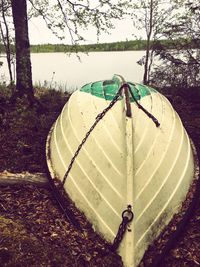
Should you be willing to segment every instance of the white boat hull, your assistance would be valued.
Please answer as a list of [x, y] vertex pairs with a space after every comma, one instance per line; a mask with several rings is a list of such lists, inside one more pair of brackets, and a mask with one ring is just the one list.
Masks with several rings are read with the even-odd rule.
[[[142, 258], [147, 248], [160, 233], [178, 211], [185, 198], [193, 178], [194, 170], [193, 156], [189, 139], [179, 117], [165, 97], [149, 87], [145, 87], [147, 94], [141, 97], [140, 104], [154, 116], [160, 122], [160, 127], [156, 127], [152, 120], [137, 106], [135, 102], [131, 102], [132, 118], [127, 117], [124, 99], [118, 100], [97, 125], [82, 148], [74, 163], [65, 183], [65, 189], [78, 208], [83, 211], [96, 230], [109, 242], [113, 242], [121, 222], [121, 215], [128, 205], [132, 206], [134, 217], [119, 248], [119, 253], [122, 257], [125, 266], [137, 266]], [[55, 123], [49, 136], [48, 150], [48, 164], [53, 177], [57, 177], [62, 181], [72, 157], [88, 131], [94, 122], [97, 115], [109, 105], [110, 101], [87, 92], [78, 90], [72, 94], [68, 102], [64, 107], [61, 114]], [[142, 95], [144, 87], [136, 85], [137, 92]]]

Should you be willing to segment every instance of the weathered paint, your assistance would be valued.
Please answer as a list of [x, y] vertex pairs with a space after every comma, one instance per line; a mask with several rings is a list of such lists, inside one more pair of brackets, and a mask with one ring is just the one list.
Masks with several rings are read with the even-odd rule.
[[[107, 100], [112, 101], [115, 96], [119, 88], [119, 83], [115, 80], [117, 79], [114, 79], [110, 80], [100, 81], [96, 82], [87, 84], [83, 86], [80, 90], [82, 92], [88, 93], [97, 97]], [[132, 93], [133, 93], [136, 100], [139, 100], [144, 97], [149, 95], [153, 92], [157, 92], [156, 90], [148, 86], [147, 86], [140, 84], [134, 84], [130, 82], [128, 84], [130, 85]], [[135, 100], [131, 97], [130, 96], [130, 101], [133, 102], [135, 102]]]
[[[65, 185], [66, 190], [79, 209], [83, 211], [96, 230], [103, 235], [105, 239], [112, 242], [116, 235], [121, 219], [121, 214], [128, 204], [132, 205], [135, 217], [133, 223], [129, 226], [132, 232], [126, 232], [126, 236], [121, 244], [119, 251], [126, 267], [132, 267], [137, 266], [143, 256], [146, 249], [161, 232], [171, 219], [175, 213], [179, 211], [180, 206], [186, 195], [193, 179], [194, 167], [193, 157], [189, 138], [178, 116], [166, 98], [156, 91], [145, 86], [135, 86], [144, 97], [139, 98], [140, 103], [160, 121], [160, 128], [155, 125], [133, 101], [131, 104], [132, 118], [126, 118], [124, 99], [119, 100], [98, 124], [91, 134], [77, 158], [70, 172]], [[108, 106], [107, 98], [91, 93], [90, 89], [92, 84], [97, 84], [98, 90], [103, 90], [101, 81], [97, 83], [91, 83], [87, 93], [81, 89], [73, 93], [56, 122], [50, 134], [49, 143], [51, 151], [49, 162], [52, 176], [56, 175], [62, 180], [72, 157], [80, 143], [100, 112]], [[106, 90], [105, 95], [111, 95], [111, 100], [118, 87], [114, 81], [108, 94]]]

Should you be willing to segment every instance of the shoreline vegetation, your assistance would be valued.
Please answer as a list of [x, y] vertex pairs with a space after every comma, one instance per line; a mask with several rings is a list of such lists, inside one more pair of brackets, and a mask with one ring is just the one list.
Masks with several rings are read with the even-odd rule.
[[[83, 45], [78, 45], [56, 44], [43, 44], [31, 45], [31, 53], [48, 53], [63, 52], [67, 53], [80, 52], [90, 52], [123, 51], [139, 51], [146, 50], [146, 40], [126, 40], [128, 41], [123, 41], [108, 43], [87, 44]], [[188, 46], [188, 47], [196, 49], [196, 48], [200, 48], [200, 47], [196, 47], [198, 42], [182, 39], [184, 40], [178, 39], [176, 41], [168, 40], [160, 40], [155, 43], [154, 41], [154, 49], [159, 49], [157, 50], [161, 49], [159, 48], [174, 49], [177, 45], [178, 42], [179, 44], [184, 43], [184, 49], [186, 49], [185, 43], [186, 44], [187, 42]], [[5, 49], [3, 45], [3, 44], [0, 43], [0, 53], [5, 53]], [[12, 44], [11, 49], [11, 50], [14, 54], [14, 47]]]
[[56, 44], [49, 44], [31, 45], [31, 52], [34, 53], [62, 52], [103, 52], [110, 51], [108, 52], [115, 51], [138, 51], [145, 50], [146, 48], [146, 41], [144, 40], [133, 40], [131, 41], [126, 41], [107, 43], [87, 44], [83, 45], [79, 45], [73, 46], [74, 45]]

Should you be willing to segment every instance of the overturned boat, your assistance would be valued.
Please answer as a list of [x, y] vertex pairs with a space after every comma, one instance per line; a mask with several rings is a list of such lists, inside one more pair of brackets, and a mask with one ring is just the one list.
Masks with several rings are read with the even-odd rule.
[[[150, 87], [130, 82], [125, 82], [121, 76], [115, 75], [112, 80], [108, 80], [89, 83], [73, 93], [50, 131], [47, 142], [47, 162], [52, 178], [57, 177], [61, 180], [67, 193], [79, 209], [84, 212], [96, 231], [102, 235], [108, 242], [113, 242], [122, 258], [125, 266], [129, 267], [138, 265], [148, 247], [156, 238], [170, 221], [175, 213], [179, 212], [181, 205], [185, 198], [194, 176], [194, 160], [190, 141], [179, 117], [165, 97], [154, 89]], [[119, 225], [122, 229], [119, 238]]]

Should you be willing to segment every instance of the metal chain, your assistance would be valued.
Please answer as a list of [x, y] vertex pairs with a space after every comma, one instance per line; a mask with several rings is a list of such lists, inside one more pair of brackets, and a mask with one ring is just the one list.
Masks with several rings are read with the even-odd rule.
[[118, 100], [121, 95], [122, 90], [124, 87], [129, 88], [129, 91], [132, 97], [136, 103], [138, 107], [139, 108], [150, 118], [151, 118], [158, 128], [160, 125], [160, 124], [157, 119], [142, 106], [140, 105], [134, 96], [129, 85], [129, 84], [124, 82], [119, 89], [117, 93], [113, 99], [110, 103], [107, 108], [106, 108], [99, 114], [97, 116], [95, 121], [89, 130], [86, 134], [82, 141], [78, 147], [74, 155], [71, 160], [67, 170], [63, 178], [63, 183], [62, 181], [63, 187], [65, 183], [69, 173], [72, 167], [75, 160], [83, 146], [87, 140], [89, 136], [94, 129], [98, 123], [105, 115], [114, 105]]
[[131, 205], [128, 205], [128, 207], [124, 212], [123, 210], [122, 217], [122, 221], [120, 225], [119, 224], [119, 228], [116, 236], [111, 247], [112, 251], [116, 251], [118, 248], [123, 238], [127, 228], [127, 225], [133, 220], [134, 216], [134, 215], [131, 209]]
[[83, 146], [87, 140], [89, 136], [94, 129], [98, 123], [105, 115], [114, 105], [118, 100], [121, 95], [122, 89], [124, 88], [125, 84], [122, 84], [117, 93], [113, 99], [107, 107], [99, 114], [97, 116], [95, 121], [89, 130], [86, 134], [84, 138], [78, 147], [74, 155], [71, 160], [67, 170], [63, 178], [62, 184], [64, 185], [75, 160]]
[[154, 123], [155, 123], [156, 127], [159, 127], [160, 125], [159, 121], [148, 111], [138, 102], [133, 93], [128, 83], [127, 85], [129, 89], [129, 91], [132, 97], [136, 103], [136, 104], [140, 110], [141, 109], [149, 118], [151, 118]]

